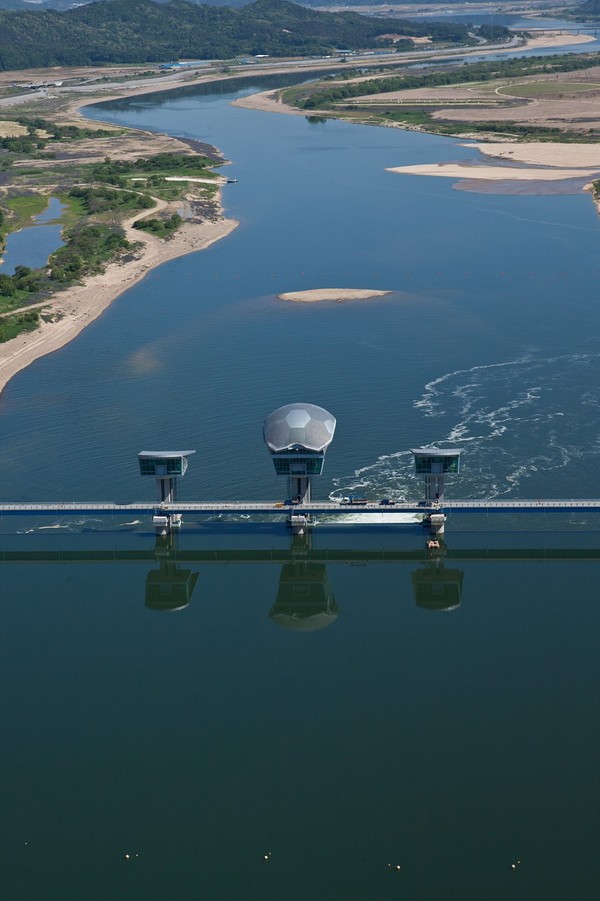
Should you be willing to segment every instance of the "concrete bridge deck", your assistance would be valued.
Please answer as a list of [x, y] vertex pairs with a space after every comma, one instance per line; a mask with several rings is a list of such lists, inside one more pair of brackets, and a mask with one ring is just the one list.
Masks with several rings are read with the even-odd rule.
[[237, 501], [233, 502], [195, 502], [164, 504], [141, 502], [112, 503], [108, 502], [50, 502], [0, 503], [0, 516], [19, 515], [105, 515], [124, 514], [128, 515], [189, 514], [213, 516], [226, 515], [266, 515], [270, 516], [309, 515], [370, 514], [377, 513], [385, 515], [397, 513], [415, 514], [444, 513], [448, 515], [456, 513], [567, 513], [600, 512], [600, 499], [543, 499], [503, 500], [467, 499], [446, 501], [441, 504], [424, 505], [418, 502], [402, 502], [386, 505], [374, 502], [363, 505], [342, 504], [336, 501], [317, 501], [296, 505], [284, 505], [274, 502]]

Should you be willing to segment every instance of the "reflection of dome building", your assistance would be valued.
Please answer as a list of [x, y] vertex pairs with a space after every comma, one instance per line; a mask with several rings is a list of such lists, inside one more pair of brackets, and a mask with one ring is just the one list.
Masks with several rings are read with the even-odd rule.
[[332, 624], [340, 613], [329, 584], [325, 564], [300, 562], [282, 565], [277, 598], [269, 613], [269, 618], [279, 625], [292, 631], [303, 632], [318, 631]]
[[180, 610], [188, 606], [192, 594], [198, 579], [198, 574], [190, 570], [179, 569], [172, 561], [162, 561], [160, 570], [151, 570], [146, 577], [145, 606], [156, 611], [173, 611]]
[[411, 575], [416, 606], [426, 609], [438, 611], [450, 611], [460, 607], [463, 578], [463, 572], [457, 569], [448, 569], [441, 565], [435, 565], [413, 571]]
[[322, 473], [325, 453], [333, 438], [336, 425], [335, 417], [323, 408], [308, 403], [295, 403], [281, 407], [268, 416], [263, 425], [263, 436], [273, 460], [277, 474], [287, 476], [290, 497], [301, 501], [310, 500], [310, 477]]

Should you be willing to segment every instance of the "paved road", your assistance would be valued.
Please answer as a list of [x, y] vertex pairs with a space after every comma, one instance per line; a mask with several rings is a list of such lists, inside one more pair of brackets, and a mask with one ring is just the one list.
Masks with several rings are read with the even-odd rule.
[[401, 513], [418, 514], [442, 512], [446, 514], [461, 513], [499, 513], [600, 512], [600, 499], [553, 499], [487, 500], [469, 499], [449, 501], [440, 506], [434, 505], [424, 506], [416, 502], [401, 502], [390, 505], [381, 505], [377, 502], [360, 505], [344, 505], [334, 501], [321, 501], [292, 506], [286, 506], [272, 502], [195, 502], [158, 505], [146, 502], [106, 503], [83, 502], [63, 503], [0, 503], [0, 515], [59, 515], [63, 516], [88, 514], [101, 515], [125, 514], [130, 515], [176, 514], [219, 515], [268, 515], [311, 514], [316, 515], [349, 514], [388, 514]]

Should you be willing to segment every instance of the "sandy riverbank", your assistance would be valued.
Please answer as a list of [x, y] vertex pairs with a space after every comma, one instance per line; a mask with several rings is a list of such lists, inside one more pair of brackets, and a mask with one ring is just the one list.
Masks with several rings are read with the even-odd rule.
[[[109, 264], [104, 273], [86, 279], [83, 285], [72, 286], [48, 299], [43, 305], [44, 320], [38, 329], [0, 344], [0, 392], [14, 375], [41, 357], [66, 345], [101, 314], [116, 298], [143, 279], [149, 271], [175, 258], [202, 250], [231, 233], [239, 224], [236, 220], [224, 218], [218, 196], [214, 215], [203, 221], [194, 220], [186, 221], [170, 239], [164, 240], [143, 231], [132, 229], [133, 222], [140, 217], [139, 213], [122, 223], [127, 239], [139, 245], [132, 259]], [[108, 98], [95, 96], [84, 99], [80, 97], [70, 103], [67, 114], [81, 126], [89, 126], [89, 122], [79, 109], [83, 104], [94, 103]], [[156, 205], [149, 213], [155, 214], [163, 210], [170, 213], [186, 205], [185, 201], [169, 203], [157, 199]], [[129, 84], [115, 96], [123, 97], [145, 93], [145, 85], [140, 87]], [[170, 146], [133, 148], [139, 156], [151, 152], [180, 149]], [[183, 180], [213, 184], [220, 188], [226, 179], [222, 176], [214, 179], [189, 178]], [[132, 135], [145, 133], [130, 129]], [[181, 145], [182, 151], [189, 150], [186, 145]], [[151, 135], [151, 140], [162, 137]], [[168, 139], [178, 145], [177, 139]], [[167, 180], [179, 180], [177, 176]]]
[[390, 172], [414, 175], [446, 177], [456, 179], [467, 179], [493, 181], [554, 181], [575, 178], [600, 178], [600, 166], [595, 169], [565, 168], [547, 168], [541, 167], [521, 168], [506, 166], [474, 165], [469, 162], [464, 163], [443, 163], [395, 167], [385, 170]]
[[86, 279], [85, 285], [71, 287], [52, 298], [44, 306], [53, 321], [44, 322], [36, 331], [21, 335], [10, 341], [0, 344], [0, 392], [14, 375], [41, 357], [66, 345], [101, 314], [116, 298], [143, 279], [149, 271], [177, 257], [202, 250], [231, 233], [238, 226], [237, 220], [222, 218], [198, 223], [184, 223], [171, 239], [164, 241], [149, 234], [131, 229], [131, 220], [124, 225], [127, 237], [143, 244], [133, 260], [110, 264], [102, 274]]
[[[278, 90], [268, 90], [237, 99], [231, 103], [235, 106], [262, 111], [304, 116], [309, 115], [308, 111], [293, 107], [281, 101], [278, 95]], [[550, 32], [527, 39], [526, 43], [527, 49], [538, 49], [573, 45], [596, 40], [593, 35], [556, 32]], [[406, 63], [418, 58], [429, 58], [435, 56], [434, 52], [417, 54], [409, 52], [405, 54]], [[490, 50], [483, 48], [477, 51], [478, 56], [490, 53], [498, 53], [497, 48]], [[319, 115], [319, 110], [311, 111], [312, 115]], [[330, 111], [323, 114], [332, 117], [334, 113]], [[360, 78], [351, 80], [365, 80], [366, 76]]]
[[538, 142], [516, 143], [501, 142], [491, 143], [468, 143], [463, 146], [477, 149], [483, 154], [494, 158], [538, 166], [600, 169], [600, 144], [589, 144]]
[[551, 33], [547, 32], [527, 39], [527, 49], [535, 49], [568, 46], [596, 41], [596, 36], [589, 34], [575, 34], [568, 32], [559, 32]]
[[[498, 142], [494, 143], [468, 143], [463, 146], [477, 149], [486, 156], [520, 165], [480, 164], [474, 161], [454, 162], [396, 167], [390, 168], [390, 172], [426, 176], [437, 176], [478, 181], [534, 182], [538, 183], [559, 181], [567, 179], [587, 179], [594, 180], [600, 178], [600, 145], [540, 142], [518, 143]], [[589, 184], [585, 190], [592, 190]]]
[[385, 290], [363, 289], [332, 288], [322, 288], [296, 292], [288, 292], [277, 295], [278, 299], [288, 301], [300, 303], [311, 303], [327, 301], [342, 302], [356, 300], [363, 300], [387, 295], [392, 292]]

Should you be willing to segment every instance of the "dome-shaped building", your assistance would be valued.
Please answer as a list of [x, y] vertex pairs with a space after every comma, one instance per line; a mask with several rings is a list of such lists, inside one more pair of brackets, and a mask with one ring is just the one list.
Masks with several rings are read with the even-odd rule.
[[263, 436], [273, 460], [277, 474], [288, 476], [289, 498], [302, 502], [310, 500], [310, 476], [322, 474], [325, 453], [334, 436], [336, 421], [334, 416], [321, 407], [306, 403], [294, 403], [283, 406], [271, 413], [264, 422]]

